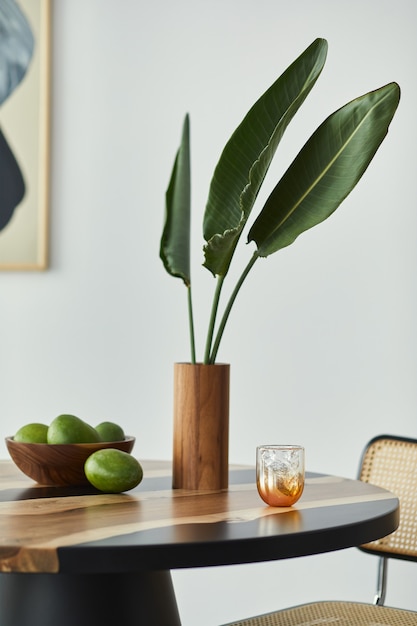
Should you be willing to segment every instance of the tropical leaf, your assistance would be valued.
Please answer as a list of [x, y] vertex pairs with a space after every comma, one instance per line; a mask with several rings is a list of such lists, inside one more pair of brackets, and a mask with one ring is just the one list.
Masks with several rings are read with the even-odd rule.
[[191, 202], [190, 143], [189, 116], [186, 115], [183, 126], [181, 143], [176, 156], [170, 181], [166, 194], [166, 211], [164, 227], [160, 247], [160, 256], [168, 273], [182, 279], [187, 286], [191, 284], [190, 267], [190, 208]]
[[204, 237], [207, 242], [204, 248], [205, 258], [204, 266], [210, 270], [214, 275], [225, 276], [227, 272], [238, 240], [251, 211], [258, 193], [281, 138], [289, 123], [311, 90], [319, 76], [325, 63], [327, 52], [327, 42], [323, 39], [316, 39], [289, 67], [253, 106], [230, 138], [223, 151], [214, 173], [204, 216], [203, 227]]
[[291, 244], [301, 233], [323, 221], [331, 215], [352, 190], [364, 173], [387, 133], [389, 125], [398, 106], [400, 95], [400, 87], [395, 83], [391, 83], [379, 89], [366, 94], [352, 101], [328, 117], [310, 138], [288, 169], [271, 194], [249, 232], [248, 241], [256, 241], [258, 256], [265, 257]]

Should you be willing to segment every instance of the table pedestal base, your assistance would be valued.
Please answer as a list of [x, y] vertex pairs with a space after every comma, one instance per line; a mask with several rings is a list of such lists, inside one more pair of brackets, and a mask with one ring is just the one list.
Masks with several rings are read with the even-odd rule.
[[158, 572], [109, 574], [40, 574], [0, 573], [0, 626], [119, 626], [181, 626], [170, 571], [156, 571]]

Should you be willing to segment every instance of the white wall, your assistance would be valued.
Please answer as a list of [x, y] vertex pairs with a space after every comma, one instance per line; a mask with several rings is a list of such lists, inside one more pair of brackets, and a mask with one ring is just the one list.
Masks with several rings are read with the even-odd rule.
[[[257, 265], [240, 295], [218, 359], [232, 363], [231, 462], [253, 463], [255, 446], [261, 442], [300, 442], [306, 444], [308, 469], [354, 476], [363, 444], [373, 435], [384, 431], [416, 436], [416, 259], [416, 57], [416, 0], [315, 0], [256, 0], [152, 0], [53, 0], [53, 107], [51, 161], [51, 266], [45, 273], [3, 272], [0, 278], [0, 409], [2, 438], [30, 420], [49, 421], [60, 412], [73, 412], [93, 422], [114, 418], [136, 437], [138, 458], [171, 458], [172, 362], [189, 359], [185, 289], [164, 272], [158, 254], [166, 188], [185, 112], [190, 111], [192, 128], [194, 231], [194, 285], [200, 359], [214, 280], [201, 266], [201, 219], [213, 167], [226, 140], [256, 98], [318, 36], [329, 40], [329, 59], [319, 82], [288, 130], [266, 184], [270, 187], [321, 120], [348, 100], [395, 79], [402, 87], [402, 101], [388, 136], [361, 183], [332, 218], [300, 238], [293, 246]], [[352, 551], [275, 563], [173, 573], [184, 626], [209, 626], [314, 598], [373, 598], [376, 569], [371, 557]], [[411, 565], [399, 563], [393, 565], [388, 602], [417, 609]]]

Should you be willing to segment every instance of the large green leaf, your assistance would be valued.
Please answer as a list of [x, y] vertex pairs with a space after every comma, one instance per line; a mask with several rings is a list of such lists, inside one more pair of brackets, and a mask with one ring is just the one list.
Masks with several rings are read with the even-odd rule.
[[323, 39], [316, 39], [302, 54], [261, 97], [253, 106], [230, 138], [223, 151], [213, 176], [203, 222], [204, 237], [207, 243], [204, 249], [205, 255], [205, 266], [215, 275], [226, 276], [238, 239], [247, 220], [280, 140], [287, 126], [311, 90], [319, 76], [326, 60], [327, 50], [327, 42]]
[[189, 286], [191, 281], [190, 272], [190, 206], [191, 202], [190, 165], [190, 147], [189, 116], [187, 115], [184, 120], [181, 143], [175, 159], [173, 170], [166, 194], [166, 209], [165, 222], [160, 247], [160, 256], [168, 273], [174, 276], [182, 278], [185, 284]]
[[392, 83], [354, 100], [331, 115], [314, 133], [276, 186], [249, 232], [248, 241], [255, 241], [258, 247], [257, 254], [263, 258], [292, 243], [299, 234], [321, 222], [331, 215], [355, 186], [365, 171], [387, 133], [389, 125], [399, 103], [400, 89], [396, 83]]

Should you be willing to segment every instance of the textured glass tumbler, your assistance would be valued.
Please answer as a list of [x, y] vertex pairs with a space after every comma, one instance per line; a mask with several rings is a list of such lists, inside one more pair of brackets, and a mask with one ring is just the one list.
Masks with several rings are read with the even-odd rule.
[[303, 446], [293, 445], [266, 445], [257, 447], [257, 460], [256, 465], [257, 487], [260, 496], [266, 504], [276, 507], [284, 507], [293, 505], [301, 497], [304, 487], [304, 475], [305, 471], [304, 450]]

